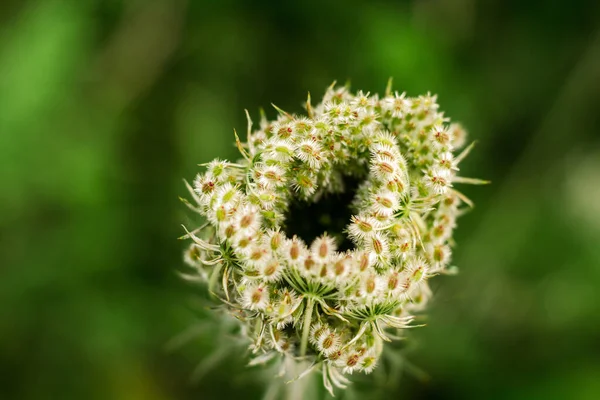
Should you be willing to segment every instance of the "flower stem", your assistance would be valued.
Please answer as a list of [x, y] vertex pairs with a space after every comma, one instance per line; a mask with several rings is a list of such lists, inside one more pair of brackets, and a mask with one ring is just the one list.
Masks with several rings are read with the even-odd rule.
[[301, 340], [300, 353], [301, 358], [306, 355], [307, 346], [308, 342], [308, 337], [310, 330], [310, 324], [312, 317], [314, 303], [313, 299], [309, 297], [307, 300], [307, 304], [304, 315], [303, 328]]

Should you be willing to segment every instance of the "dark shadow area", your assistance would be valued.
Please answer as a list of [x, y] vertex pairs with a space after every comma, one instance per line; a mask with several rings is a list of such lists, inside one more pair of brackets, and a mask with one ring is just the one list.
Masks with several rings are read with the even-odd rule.
[[315, 238], [325, 233], [336, 239], [339, 251], [354, 250], [354, 245], [345, 232], [346, 227], [349, 223], [352, 215], [351, 205], [362, 179], [352, 176], [344, 176], [343, 180], [345, 189], [343, 193], [327, 194], [314, 203], [296, 200], [292, 201], [285, 217], [285, 232], [288, 237], [296, 235], [305, 241], [307, 245], [311, 244]]

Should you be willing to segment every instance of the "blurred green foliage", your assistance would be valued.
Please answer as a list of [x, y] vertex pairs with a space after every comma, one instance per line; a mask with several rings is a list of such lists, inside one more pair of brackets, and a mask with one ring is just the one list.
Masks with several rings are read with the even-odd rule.
[[191, 217], [177, 197], [185, 194], [181, 177], [192, 178], [201, 164], [215, 157], [235, 158], [232, 129], [245, 130], [244, 107], [257, 119], [259, 107], [272, 103], [296, 113], [309, 90], [316, 100], [332, 80], [351, 80], [353, 88], [382, 93], [388, 77], [393, 75], [396, 88], [414, 95], [429, 91], [437, 94], [449, 117], [463, 122], [479, 145], [463, 166], [465, 175], [491, 179], [493, 186], [465, 188], [477, 207], [460, 220], [454, 257], [460, 276], [435, 279], [436, 298], [427, 316], [428, 326], [412, 332], [407, 358], [430, 377], [424, 380], [406, 373], [386, 387], [359, 385], [365, 398], [596, 399], [600, 397], [600, 105], [600, 3], [591, 1], [445, 0], [398, 1], [292, 2], [224, 0], [87, 1], [5, 0], [0, 6], [0, 370], [0, 399], [168, 399], [261, 398], [261, 385], [249, 378], [241, 354], [229, 356], [192, 385], [189, 381], [196, 364], [212, 354], [214, 331], [173, 350], [166, 343], [197, 322], [194, 304], [198, 289], [182, 282], [175, 273], [182, 268], [179, 224]]

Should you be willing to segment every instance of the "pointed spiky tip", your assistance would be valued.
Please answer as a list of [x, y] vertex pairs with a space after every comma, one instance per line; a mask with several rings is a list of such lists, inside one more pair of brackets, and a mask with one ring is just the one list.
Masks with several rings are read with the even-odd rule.
[[388, 96], [391, 96], [392, 92], [393, 79], [391, 76], [388, 80], [385, 91], [386, 98]]
[[287, 112], [283, 110], [276, 105], [272, 103], [271, 104], [272, 106], [280, 115], [285, 116], [291, 119], [293, 119], [293, 116]]
[[425, 309], [432, 295], [428, 281], [437, 275], [457, 273], [451, 262], [453, 234], [459, 216], [474, 203], [454, 186], [461, 184], [489, 185], [490, 181], [459, 176], [459, 164], [474, 149], [475, 141], [459, 153], [465, 143], [466, 131], [440, 112], [436, 95], [409, 96], [392, 90], [391, 77], [383, 97], [360, 91], [352, 93], [349, 86], [329, 86], [320, 104], [312, 105], [310, 92], [305, 99], [306, 116], [294, 115], [272, 104], [278, 115], [270, 122], [261, 108], [259, 127], [252, 132], [252, 121], [246, 109], [247, 142], [243, 143], [234, 128], [235, 144], [243, 158], [236, 163], [217, 159], [203, 165], [204, 172], [196, 176], [193, 185], [184, 182], [192, 200], [181, 199], [185, 205], [204, 219], [204, 224], [179, 238], [193, 241], [183, 256], [199, 279], [208, 283], [208, 291], [221, 302], [221, 308], [236, 316], [241, 332], [250, 339], [254, 365], [261, 365], [279, 356], [297, 365], [302, 361], [310, 361], [310, 366], [290, 380], [300, 379], [318, 369], [322, 371], [324, 387], [333, 394], [335, 388], [343, 389], [349, 381], [343, 374], [371, 373], [384, 353], [392, 349], [383, 343], [400, 339], [402, 330], [415, 327], [413, 315]]
[[314, 119], [314, 115], [311, 103], [311, 96], [309, 91], [307, 94], [307, 99], [305, 105], [305, 109], [306, 107], [308, 117], [312, 119], [313, 117]]

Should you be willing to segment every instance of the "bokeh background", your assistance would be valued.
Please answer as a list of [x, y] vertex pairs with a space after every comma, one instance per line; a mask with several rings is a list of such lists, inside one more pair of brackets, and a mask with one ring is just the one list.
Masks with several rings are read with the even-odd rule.
[[[86, 1], [3, 0], [0, 9], [0, 399], [260, 399], [262, 387], [245, 366], [243, 354], [216, 356], [212, 352], [228, 339], [212, 327], [195, 337], [185, 332], [207, 316], [196, 305], [197, 289], [175, 275], [182, 269], [180, 224], [192, 218], [177, 197], [186, 193], [181, 178], [193, 179], [199, 164], [215, 157], [234, 158], [233, 129], [245, 131], [244, 107], [257, 119], [260, 105], [274, 118], [270, 103], [298, 113], [308, 90], [316, 100], [330, 83], [350, 80], [353, 88], [383, 93], [388, 77], [394, 77], [395, 88], [416, 95], [429, 91], [439, 94], [440, 105], [451, 118], [463, 122], [479, 145], [462, 166], [465, 175], [493, 180], [492, 186], [464, 188], [477, 207], [459, 221], [454, 259], [462, 274], [434, 279], [436, 294], [425, 328], [412, 331], [406, 357], [412, 365], [385, 386], [369, 385], [360, 398], [503, 399], [599, 399], [600, 387], [600, 1], [455, 0], [302, 2], [222, 0]], [[211, 357], [218, 362], [195, 366]]]

